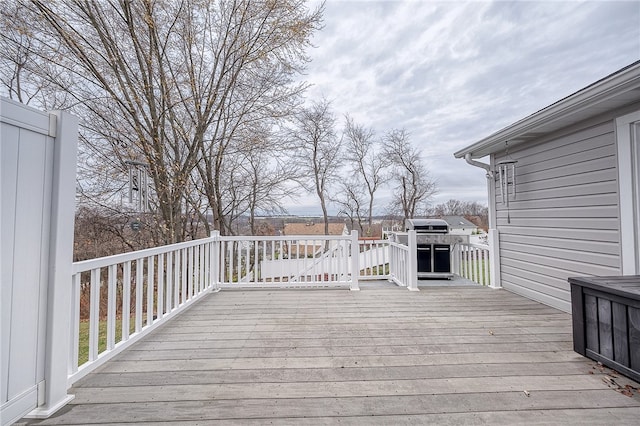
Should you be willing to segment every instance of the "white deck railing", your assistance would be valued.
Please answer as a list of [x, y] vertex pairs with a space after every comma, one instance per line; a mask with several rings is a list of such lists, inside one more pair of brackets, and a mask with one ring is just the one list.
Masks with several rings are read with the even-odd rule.
[[162, 321], [174, 315], [195, 300], [206, 291], [214, 287], [211, 273], [214, 269], [213, 261], [216, 241], [213, 237], [75, 263], [72, 270], [72, 307], [70, 353], [68, 367], [69, 386], [76, 381], [159, 325]]
[[452, 256], [453, 260], [452, 267], [452, 272], [462, 277], [473, 281], [482, 285], [490, 285], [489, 264], [490, 266], [489, 255], [489, 246], [482, 244], [457, 244], [453, 246]]
[[416, 232], [412, 230], [407, 233], [407, 245], [394, 240], [389, 243], [390, 257], [389, 279], [398, 285], [406, 287], [410, 290], [414, 291], [418, 291], [417, 263]]
[[72, 294], [71, 335], [67, 370], [69, 386], [185, 308], [207, 291], [223, 288], [243, 287], [332, 287], [345, 286], [358, 291], [359, 274], [350, 273], [359, 270], [359, 256], [352, 256], [352, 250], [358, 251], [357, 233], [345, 236], [271, 237], [221, 237], [217, 232], [208, 238], [74, 263], [72, 269]]
[[388, 240], [359, 240], [359, 259], [358, 261], [360, 273], [359, 280], [384, 280], [390, 278], [390, 246]]
[[[415, 230], [407, 234], [407, 244], [389, 240], [359, 241], [356, 234], [337, 236], [249, 236], [221, 236], [216, 232], [208, 238], [108, 257], [74, 263], [72, 271], [72, 311], [70, 353], [68, 365], [68, 381], [70, 385], [189, 305], [205, 292], [222, 288], [313, 287], [347, 287], [358, 290], [359, 279], [387, 279], [410, 290], [418, 290], [416, 238]], [[452, 252], [454, 273], [485, 285], [489, 283], [489, 258], [487, 245], [456, 244]]]
[[216, 233], [213, 237], [218, 244], [216, 258], [218, 267], [214, 276], [218, 286], [224, 288], [255, 287], [259, 288], [276, 287], [340, 287], [347, 286], [353, 290], [358, 290], [359, 275], [351, 272], [358, 269], [358, 257], [353, 257], [351, 252], [357, 251], [358, 245], [357, 232], [350, 235], [326, 236], [220, 236]]

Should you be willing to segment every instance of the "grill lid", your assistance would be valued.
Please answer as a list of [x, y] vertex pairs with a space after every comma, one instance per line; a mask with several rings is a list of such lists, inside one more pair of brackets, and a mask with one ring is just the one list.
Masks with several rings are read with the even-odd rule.
[[415, 230], [419, 233], [448, 233], [448, 225], [446, 221], [441, 219], [405, 219], [405, 230]]

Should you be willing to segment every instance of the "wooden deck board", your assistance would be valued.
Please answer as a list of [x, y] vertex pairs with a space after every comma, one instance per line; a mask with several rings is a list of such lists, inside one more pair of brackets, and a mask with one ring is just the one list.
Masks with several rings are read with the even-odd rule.
[[[544, 376], [526, 376], [494, 377], [489, 382], [486, 377], [466, 378], [441, 378], [390, 380], [336, 381], [299, 382], [202, 384], [137, 386], [125, 386], [100, 389], [100, 401], [104, 404], [134, 402], [173, 401], [261, 399], [281, 398], [294, 399], [303, 395], [308, 398], [351, 397], [372, 397], [445, 394], [468, 394], [484, 392], [530, 392], [571, 390], [575, 391], [608, 389], [604, 382], [597, 382], [584, 375], [552, 377]], [[76, 391], [76, 404], [93, 404], [95, 390], [91, 388], [80, 388]]]
[[375, 345], [380, 346], [401, 346], [447, 344], [466, 344], [531, 342], [533, 336], [537, 342], [568, 342], [571, 338], [571, 333], [538, 334], [534, 336], [518, 334], [500, 334], [495, 332], [490, 338], [486, 329], [480, 332], [457, 335], [438, 335], [394, 337], [337, 338], [328, 338], [324, 339], [314, 338], [284, 339], [257, 339], [253, 338], [249, 341], [241, 341], [237, 339], [219, 337], [215, 340], [203, 340], [197, 335], [181, 340], [153, 340], [147, 339], [130, 350], [135, 351], [188, 349], [219, 349], [236, 348], [240, 344], [245, 348], [262, 348], [267, 347], [276, 348], [280, 347], [289, 348], [313, 348], [329, 346], [334, 347], [355, 347]]
[[[506, 425], [511, 426], [515, 424], [539, 424], [544, 425], [555, 424], [570, 425], [574, 424], [587, 425], [602, 425], [606, 424], [631, 425], [637, 423], [637, 410], [633, 408], [618, 408], [606, 410], [598, 409], [593, 410], [585, 409], [565, 409], [545, 411], [535, 410], [526, 410], [505, 412], [501, 411], [473, 413], [456, 413], [413, 415], [355, 416], [338, 418], [340, 425], [352, 426], [369, 425], [373, 426], [384, 425], [435, 425], [446, 426], [469, 425]], [[308, 426], [334, 424], [339, 422], [335, 417], [316, 417], [314, 418], [278, 418], [276, 422], [271, 419], [254, 419], [206, 420], [207, 425], [227, 426], [238, 425], [249, 426], [256, 425], [275, 424], [285, 426], [297, 426], [303, 424]], [[202, 426], [204, 421], [157, 421], [153, 425], [164, 426]], [[105, 423], [104, 426], [117, 426], [121, 423]], [[128, 423], [132, 425], [145, 425], [148, 423]]]
[[[302, 423], [304, 418], [327, 417], [335, 421], [342, 417], [365, 416], [393, 416], [456, 413], [478, 413], [498, 411], [548, 410], [567, 409], [591, 409], [595, 407], [603, 409], [631, 407], [638, 409], [637, 402], [630, 398], [618, 399], [612, 390], [591, 390], [573, 391], [538, 391], [528, 397], [521, 392], [490, 392], [453, 394], [310, 398], [274, 398], [171, 401], [79, 404], [69, 407], [67, 419], [63, 414], [47, 420], [42, 424], [94, 424], [102, 422], [158, 422], [170, 419], [183, 420], [266, 419], [276, 423], [278, 418], [298, 418]], [[588, 423], [588, 417], [584, 417], [582, 424]]]
[[77, 394], [75, 400], [53, 417], [43, 421], [25, 420], [28, 424], [219, 424], [428, 424], [601, 423], [634, 424], [640, 415], [640, 396], [627, 397], [606, 386], [600, 367], [572, 351], [570, 316], [513, 294], [479, 287], [426, 287], [415, 293], [393, 287], [377, 287], [355, 292], [344, 290], [305, 290], [223, 291], [209, 296], [76, 384], [69, 392]]
[[130, 386], [132, 382], [139, 386], [200, 384], [247, 383], [308, 382], [322, 382], [376, 380], [398, 380], [442, 378], [500, 377], [521, 376], [525, 370], [528, 376], [554, 376], [583, 375], [591, 369], [591, 362], [584, 360], [570, 362], [532, 363], [504, 364], [500, 363], [427, 365], [396, 367], [367, 367], [343, 369], [329, 368], [236, 370], [188, 370], [172, 371], [170, 375], [163, 372], [100, 373], [88, 376], [76, 385], [75, 390], [83, 387], [96, 388]]

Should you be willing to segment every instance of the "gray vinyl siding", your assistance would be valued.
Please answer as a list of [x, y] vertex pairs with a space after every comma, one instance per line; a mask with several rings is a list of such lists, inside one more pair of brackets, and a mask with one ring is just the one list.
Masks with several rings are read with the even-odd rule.
[[[618, 184], [616, 150], [613, 119], [562, 136], [525, 144], [525, 148], [509, 153], [509, 158], [517, 161], [516, 175], [517, 195], [509, 203], [509, 212], [503, 202], [496, 182], [496, 215], [500, 241], [501, 281], [504, 288], [561, 309], [570, 313], [570, 291], [567, 278], [573, 276], [598, 275], [616, 275], [620, 273]], [[494, 157], [495, 162], [506, 158], [503, 153]]]

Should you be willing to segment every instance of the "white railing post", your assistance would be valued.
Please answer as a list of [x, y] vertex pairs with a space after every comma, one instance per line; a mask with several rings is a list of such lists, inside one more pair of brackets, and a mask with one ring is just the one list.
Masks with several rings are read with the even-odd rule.
[[452, 260], [452, 272], [455, 274], [460, 275], [459, 270], [459, 244], [458, 246], [457, 244], [452, 246], [451, 254]]
[[117, 265], [110, 265], [107, 269], [108, 273], [107, 282], [107, 350], [112, 350], [115, 345], [116, 323], [116, 313], [117, 309], [116, 302], [116, 295]]
[[499, 235], [497, 229], [490, 229], [488, 237], [489, 249], [489, 264], [490, 280], [489, 287], [497, 289], [502, 288], [500, 278], [499, 242]]
[[419, 291], [418, 285], [417, 266], [417, 235], [415, 230], [408, 230], [408, 237], [408, 279], [407, 288], [411, 291]]
[[159, 254], [157, 257], [157, 298], [156, 305], [157, 315], [157, 319], [162, 320], [164, 313], [164, 277], [165, 273], [164, 266], [164, 254]]
[[211, 276], [210, 279], [212, 283], [211, 288], [212, 292], [216, 292], [220, 291], [219, 283], [220, 275], [220, 271], [222, 267], [221, 263], [220, 248], [220, 232], [217, 230], [213, 230], [211, 234], [212, 242], [212, 250], [210, 250], [211, 258], [211, 263], [210, 272]]
[[[359, 258], [359, 250], [358, 233], [355, 229], [351, 233], [350, 250], [351, 256], [351, 280], [350, 291], [359, 291], [359, 277], [360, 273]], [[346, 256], [350, 253], [346, 252], [344, 256]]]
[[483, 263], [483, 280], [482, 284], [485, 285], [490, 285], [490, 272], [489, 263], [490, 261], [489, 250], [485, 251], [483, 251], [483, 257], [482, 255]]
[[[130, 301], [131, 293], [131, 261], [127, 261], [123, 266], [123, 291], [122, 314], [122, 321], [121, 325], [122, 329], [122, 340], [128, 340], [130, 332], [130, 325], [131, 299]], [[78, 310], [79, 308], [79, 300], [78, 302]], [[76, 360], [76, 366], [77, 364], [77, 358]]]
[[99, 313], [101, 280], [100, 273], [100, 268], [95, 268], [91, 270], [90, 287], [89, 316], [89, 361], [93, 361], [97, 359], [98, 355], [99, 335]]
[[73, 275], [72, 284], [71, 311], [70, 331], [69, 352], [68, 365], [67, 369], [69, 375], [77, 372], [78, 368], [79, 348], [78, 349], [80, 316], [81, 277], [79, 273]]
[[70, 328], [71, 316], [74, 311], [71, 304], [75, 296], [72, 291], [72, 271], [75, 206], [76, 171], [78, 132], [78, 119], [64, 112], [56, 111], [49, 116], [55, 121], [55, 140], [53, 150], [54, 163], [53, 170], [53, 183], [51, 217], [51, 237], [49, 247], [49, 282], [47, 300], [44, 372], [44, 383], [38, 384], [44, 386], [44, 398], [36, 409], [29, 413], [29, 417], [46, 418], [73, 399], [74, 395], [67, 394], [67, 366], [70, 353]]

